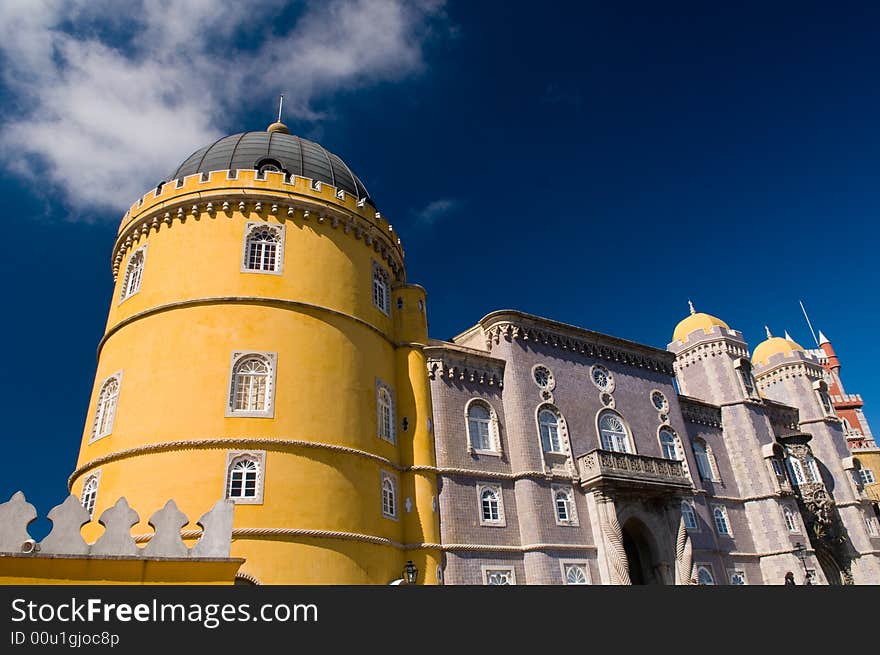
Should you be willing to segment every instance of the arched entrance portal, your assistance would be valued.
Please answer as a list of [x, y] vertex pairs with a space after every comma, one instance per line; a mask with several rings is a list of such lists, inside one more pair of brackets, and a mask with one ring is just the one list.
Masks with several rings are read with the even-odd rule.
[[627, 557], [630, 579], [633, 585], [665, 584], [659, 572], [659, 564], [653, 544], [653, 539], [650, 533], [641, 521], [633, 518], [626, 522], [622, 529], [623, 535], [623, 545]]

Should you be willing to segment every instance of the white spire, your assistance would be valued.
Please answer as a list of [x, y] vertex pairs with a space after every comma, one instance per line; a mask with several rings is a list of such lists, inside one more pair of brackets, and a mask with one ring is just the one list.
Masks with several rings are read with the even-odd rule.
[[821, 345], [825, 343], [830, 343], [830, 342], [827, 337], [823, 334], [821, 330], [819, 330], [819, 345]]
[[769, 339], [773, 336], [768, 326], [765, 325], [765, 329], [767, 338]]
[[788, 341], [795, 341], [787, 331], [784, 332], [784, 338]]
[[688, 303], [691, 316], [692, 315], [696, 313], [694, 306], [691, 300], [689, 298]]

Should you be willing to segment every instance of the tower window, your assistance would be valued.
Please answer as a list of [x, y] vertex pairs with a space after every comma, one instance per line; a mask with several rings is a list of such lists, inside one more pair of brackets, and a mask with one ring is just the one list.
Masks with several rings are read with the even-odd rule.
[[717, 481], [717, 477], [715, 471], [717, 470], [714, 464], [714, 458], [710, 449], [706, 442], [701, 439], [696, 439], [693, 443], [693, 449], [698, 469], [702, 480], [710, 481]]
[[396, 440], [395, 429], [395, 411], [393, 395], [391, 389], [381, 381], [376, 380], [377, 429], [377, 436], [393, 444]]
[[88, 512], [91, 519], [94, 513], [99, 482], [99, 474], [93, 474], [88, 477], [84, 484], [81, 498], [81, 502], [83, 506]]
[[233, 359], [229, 402], [226, 416], [272, 417], [274, 413], [273, 399], [275, 367], [275, 353], [233, 353]]
[[577, 518], [572, 489], [554, 485], [551, 488], [553, 495], [554, 506], [557, 525], [570, 526], [577, 525]]
[[478, 485], [477, 489], [480, 505], [480, 525], [486, 525], [503, 526], [505, 523], [501, 488], [496, 485]]
[[389, 275], [379, 264], [373, 261], [373, 304], [386, 315], [390, 314], [389, 304], [390, 286]]
[[691, 502], [684, 500], [681, 504], [681, 509], [682, 515], [686, 529], [691, 530], [696, 530], [698, 527], [695, 510]]
[[613, 411], [609, 410], [605, 410], [599, 415], [598, 425], [601, 445], [604, 450], [627, 453], [630, 452], [629, 438], [628, 431], [620, 415]]
[[117, 373], [104, 381], [99, 392], [96, 407], [92, 433], [90, 441], [96, 440], [112, 433], [113, 425], [115, 418], [121, 381], [121, 373]]
[[662, 454], [664, 458], [672, 460], [681, 460], [682, 458], [680, 450], [678, 446], [678, 441], [676, 435], [669, 429], [663, 428], [660, 432], [660, 439]]
[[264, 475], [265, 451], [231, 451], [227, 453], [226, 498], [238, 503], [249, 504], [257, 504], [262, 503]]
[[794, 514], [790, 508], [785, 507], [783, 511], [785, 523], [787, 528], [789, 532], [794, 533], [798, 533], [799, 529]]
[[713, 517], [717, 533], [717, 534], [730, 536], [731, 534], [726, 509], [720, 506], [716, 506], [713, 510]]
[[496, 424], [497, 420], [491, 407], [484, 401], [475, 399], [469, 403], [467, 410], [467, 425], [470, 450], [481, 452], [494, 453], [498, 452]]
[[139, 291], [141, 283], [145, 261], [146, 246], [143, 246], [133, 253], [129, 260], [123, 280], [120, 297], [120, 303]]
[[562, 432], [564, 428], [564, 424], [556, 409], [546, 406], [538, 411], [538, 425], [541, 444], [544, 452], [560, 454], [565, 454]]
[[384, 517], [395, 519], [397, 518], [397, 490], [396, 477], [382, 470], [381, 477], [382, 513]]
[[746, 358], [740, 358], [733, 364], [738, 370], [745, 394], [746, 398], [757, 398], [757, 386], [752, 371], [751, 363]]
[[242, 272], [251, 272], [280, 274], [282, 270], [283, 256], [284, 228], [280, 225], [271, 225], [259, 222], [247, 222], [246, 227], [246, 234], [243, 257]]

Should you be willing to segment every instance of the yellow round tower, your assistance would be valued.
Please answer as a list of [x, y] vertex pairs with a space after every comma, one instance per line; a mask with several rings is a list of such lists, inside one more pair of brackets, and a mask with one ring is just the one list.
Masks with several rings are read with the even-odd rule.
[[436, 583], [440, 558], [430, 396], [423, 350], [427, 337], [424, 289], [406, 282], [403, 253], [396, 231], [376, 210], [364, 186], [339, 157], [273, 123], [267, 131], [230, 135], [192, 154], [167, 181], [138, 200], [124, 216], [113, 250], [114, 290], [76, 470], [70, 478], [71, 489], [97, 517], [121, 495], [142, 513], [132, 534], [149, 535], [148, 514], [171, 498], [190, 519], [187, 531], [222, 496], [235, 500], [232, 555], [244, 558], [242, 579], [265, 584], [386, 584], [398, 578], [408, 559], [419, 568], [418, 583]]

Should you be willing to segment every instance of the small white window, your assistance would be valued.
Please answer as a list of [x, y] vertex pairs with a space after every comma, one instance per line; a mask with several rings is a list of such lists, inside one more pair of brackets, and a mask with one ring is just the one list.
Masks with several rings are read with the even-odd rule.
[[878, 521], [876, 517], [866, 516], [865, 519], [865, 523], [869, 534], [875, 537], [880, 535], [880, 527], [878, 527]]
[[491, 408], [484, 400], [474, 400], [469, 403], [467, 411], [467, 424], [469, 443], [470, 448], [476, 451], [495, 453], [498, 449], [494, 413]]
[[385, 314], [389, 315], [389, 305], [390, 285], [388, 273], [379, 264], [373, 261], [373, 304]]
[[133, 253], [129, 260], [123, 280], [120, 297], [120, 303], [139, 291], [141, 283], [145, 261], [146, 246], [143, 246]]
[[598, 424], [602, 448], [606, 450], [626, 453], [630, 452], [629, 437], [627, 429], [622, 419], [617, 413], [610, 410], [605, 410], [599, 417]]
[[731, 533], [726, 509], [720, 506], [716, 506], [713, 510], [713, 517], [717, 533], [717, 534], [730, 536]]
[[866, 485], [875, 483], [875, 477], [872, 469], [867, 469], [863, 468], [858, 471], [862, 483]]
[[701, 439], [696, 439], [693, 443], [693, 449], [700, 476], [703, 480], [712, 481], [716, 481], [715, 468], [713, 464], [711, 452], [707, 444]]
[[798, 486], [806, 482], [803, 466], [800, 460], [792, 456], [786, 457], [786, 465], [793, 483]]
[[577, 514], [574, 500], [573, 491], [570, 487], [566, 487], [558, 485], [552, 485], [551, 489], [557, 525], [570, 526], [577, 525]]
[[280, 274], [282, 272], [283, 256], [284, 230], [283, 226], [249, 221], [246, 225], [246, 232], [242, 268], [242, 272], [251, 272]]
[[740, 586], [746, 585], [746, 580], [744, 572], [739, 570], [730, 571], [730, 575], [729, 577], [731, 585]]
[[484, 585], [516, 585], [515, 571], [512, 567], [484, 566], [482, 567], [483, 579]]
[[794, 514], [790, 508], [785, 507], [783, 511], [786, 526], [789, 532], [794, 533], [799, 533], [800, 531], [798, 527], [797, 521]]
[[690, 501], [684, 500], [681, 504], [681, 510], [686, 529], [691, 530], [696, 530], [698, 526], [695, 509]]
[[548, 408], [544, 408], [539, 411], [538, 416], [538, 421], [540, 437], [543, 450], [550, 453], [564, 453], [563, 442], [560, 427], [560, 418], [556, 412]]
[[381, 381], [377, 380], [376, 385], [377, 429], [377, 433], [378, 437], [393, 444], [396, 438], [395, 407], [394, 398], [391, 389]]
[[501, 487], [497, 485], [478, 485], [477, 489], [479, 504], [480, 525], [492, 526], [505, 526], [505, 519], [503, 505], [503, 499]]
[[121, 373], [117, 373], [104, 381], [99, 392], [96, 405], [95, 414], [90, 442], [113, 433], [112, 432], [117, 407], [121, 381]]
[[88, 477], [84, 484], [81, 499], [82, 506], [88, 511], [90, 519], [93, 517], [95, 508], [99, 481], [99, 474], [93, 474]]
[[674, 460], [681, 460], [682, 458], [678, 445], [678, 440], [674, 432], [670, 429], [665, 429], [665, 428], [660, 431], [660, 440], [662, 452], [662, 456], [667, 459]]
[[590, 584], [587, 562], [563, 562], [561, 563], [562, 567], [564, 584], [569, 585], [585, 585]]
[[702, 564], [697, 565], [697, 583], [700, 585], [715, 585], [714, 575], [710, 565]]
[[232, 354], [232, 364], [229, 399], [226, 416], [265, 417], [272, 417], [274, 412], [273, 396], [274, 392], [275, 360], [275, 353], [245, 353], [237, 352]]
[[262, 503], [264, 472], [265, 452], [261, 451], [252, 452], [230, 451], [227, 455], [226, 498], [232, 500], [236, 503], [249, 504], [258, 504]]
[[382, 471], [381, 476], [382, 513], [386, 518], [397, 519], [397, 481], [395, 477], [389, 473]]
[[817, 463], [812, 456], [808, 455], [806, 459], [808, 475], [809, 482], [821, 482], [822, 480]]

